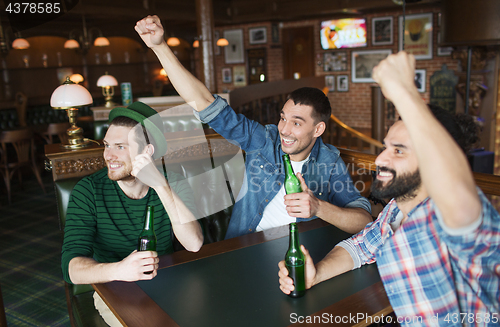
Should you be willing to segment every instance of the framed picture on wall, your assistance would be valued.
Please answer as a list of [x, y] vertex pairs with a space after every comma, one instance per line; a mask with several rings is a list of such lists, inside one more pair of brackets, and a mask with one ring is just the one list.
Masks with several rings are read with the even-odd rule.
[[404, 47], [406, 52], [414, 55], [416, 60], [427, 59], [432, 59], [433, 53], [433, 14], [431, 13], [424, 14], [406, 15], [405, 22], [405, 26], [403, 26], [403, 16], [399, 16], [399, 51], [403, 50], [403, 39], [404, 41]]
[[225, 68], [222, 68], [222, 83], [232, 83], [232, 75], [231, 68], [229, 67]]
[[386, 17], [377, 17], [372, 19], [372, 45], [376, 46], [377, 45], [389, 45], [393, 44], [393, 16], [388, 16]]
[[331, 75], [327, 75], [326, 77], [325, 75], [325, 86], [329, 88], [327, 89], [331, 92], [335, 91], [335, 76]]
[[416, 69], [415, 72], [415, 84], [418, 90], [418, 91], [422, 93], [426, 91], [426, 70], [424, 69]]
[[342, 92], [346, 92], [349, 90], [348, 75], [337, 75], [337, 91]]
[[226, 64], [243, 63], [245, 62], [244, 57], [243, 34], [243, 29], [236, 29], [234, 30], [228, 30], [224, 31], [224, 38], [228, 40], [228, 46], [224, 47], [225, 61]]
[[345, 51], [336, 51], [334, 52], [326, 52], [325, 51], [323, 60], [324, 70], [325, 72], [332, 71], [346, 71], [347, 69], [347, 52]]
[[392, 53], [392, 50], [388, 49], [386, 50], [378, 50], [356, 51], [352, 51], [352, 59], [351, 63], [352, 69], [352, 83], [365, 83], [376, 82], [371, 78], [372, 70], [380, 61], [384, 59]]
[[246, 74], [246, 67], [244, 66], [234, 66], [233, 69], [233, 74], [234, 86], [238, 87], [242, 87], [247, 85]]
[[258, 28], [249, 28], [249, 43], [253, 45], [254, 44], [263, 44], [267, 43], [267, 32], [266, 27], [260, 27]]

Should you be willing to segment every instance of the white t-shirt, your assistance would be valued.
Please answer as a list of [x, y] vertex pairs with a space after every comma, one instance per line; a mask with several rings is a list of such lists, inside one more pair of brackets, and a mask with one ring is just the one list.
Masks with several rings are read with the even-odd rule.
[[[289, 223], [296, 222], [296, 218], [288, 215], [284, 201], [284, 197], [286, 194], [284, 187], [284, 185], [282, 185], [279, 191], [266, 207], [264, 210], [263, 216], [259, 224], [256, 229], [256, 231], [260, 231], [289, 224]], [[302, 171], [302, 167], [304, 163], [308, 160], [309, 156], [307, 158], [299, 162], [290, 161], [295, 174]]]

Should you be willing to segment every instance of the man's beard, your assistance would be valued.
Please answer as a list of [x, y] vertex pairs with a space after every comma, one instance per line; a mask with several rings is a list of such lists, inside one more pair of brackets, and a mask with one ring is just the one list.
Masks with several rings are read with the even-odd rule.
[[417, 192], [421, 185], [421, 180], [418, 168], [415, 172], [397, 176], [396, 171], [386, 167], [377, 167], [377, 173], [380, 171], [390, 172], [393, 176], [393, 178], [387, 185], [383, 186], [383, 182], [377, 179], [372, 184], [371, 188], [372, 196], [378, 199], [390, 199], [395, 198], [399, 202], [411, 200], [417, 196]]
[[113, 173], [108, 167], [108, 177], [110, 180], [117, 181], [128, 181], [133, 180], [136, 178], [135, 177], [131, 175], [131, 170], [127, 170], [123, 169], [119, 171], [121, 172], [115, 172]]

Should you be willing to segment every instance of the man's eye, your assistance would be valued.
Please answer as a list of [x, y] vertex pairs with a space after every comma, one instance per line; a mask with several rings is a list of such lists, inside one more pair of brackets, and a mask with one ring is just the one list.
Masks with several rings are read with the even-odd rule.
[[283, 121], [285, 121], [285, 118], [283, 117], [279, 118]]
[[294, 125], [296, 126], [300, 126], [300, 123], [295, 122]]
[[398, 154], [403, 154], [403, 151], [399, 150], [401, 149], [397, 149], [394, 151]]
[[118, 150], [119, 148], [120, 150], [125, 148], [123, 147], [125, 146], [118, 146]]

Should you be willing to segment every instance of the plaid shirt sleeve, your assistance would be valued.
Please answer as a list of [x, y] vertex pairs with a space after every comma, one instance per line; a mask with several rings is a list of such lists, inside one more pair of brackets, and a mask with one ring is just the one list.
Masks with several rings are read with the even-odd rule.
[[[467, 308], [468, 312], [481, 312], [483, 305], [491, 312], [499, 312], [500, 306], [500, 215], [487, 199], [482, 191], [477, 189], [482, 205], [481, 215], [476, 223], [460, 230], [452, 230], [444, 224], [436, 207], [436, 216], [442, 230], [440, 236], [447, 245], [452, 262], [452, 266], [459, 276], [456, 283], [457, 293], [460, 300], [461, 308]], [[474, 294], [474, 290], [482, 290], [477, 292], [477, 297], [481, 300], [469, 301], [465, 300], [470, 298], [470, 294]]]
[[376, 255], [380, 247], [383, 245], [384, 241], [392, 230], [387, 223], [392, 207], [395, 203], [390, 202], [385, 208], [374, 222], [368, 224], [362, 231], [348, 239], [341, 242], [336, 245], [345, 249], [352, 257], [354, 264], [354, 270], [365, 264], [373, 264], [376, 260]]

